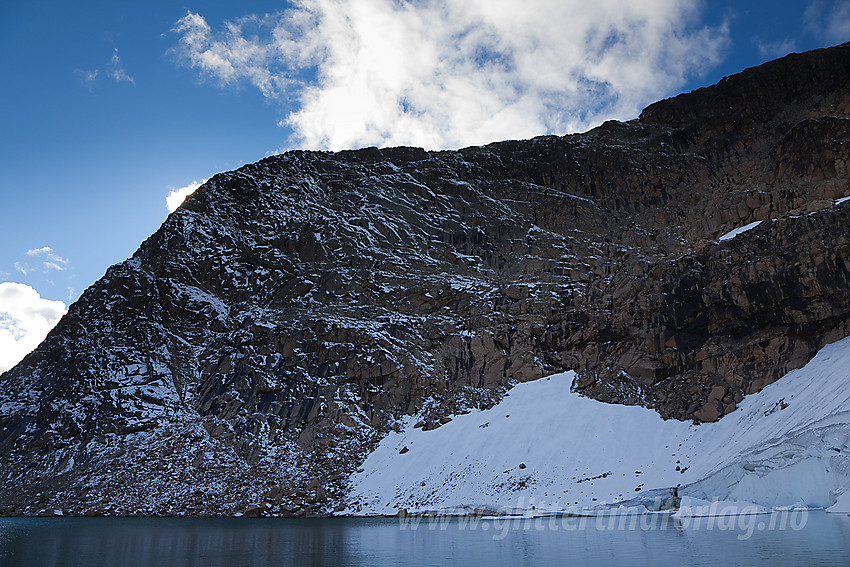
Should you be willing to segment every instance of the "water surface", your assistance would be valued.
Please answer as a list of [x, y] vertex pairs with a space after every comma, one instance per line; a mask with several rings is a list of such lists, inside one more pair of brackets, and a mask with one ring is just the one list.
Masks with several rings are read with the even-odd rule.
[[563, 519], [514, 520], [450, 519], [404, 521], [395, 519], [166, 519], [144, 518], [0, 518], [0, 566], [143, 566], [186, 565], [211, 566], [251, 565], [348, 566], [358, 565], [405, 566], [462, 565], [467, 567], [501, 565], [627, 565], [720, 565], [724, 567], [758, 565], [850, 565], [850, 516], [810, 512], [804, 517], [755, 516], [732, 519], [701, 520], [700, 524], [642, 519]]

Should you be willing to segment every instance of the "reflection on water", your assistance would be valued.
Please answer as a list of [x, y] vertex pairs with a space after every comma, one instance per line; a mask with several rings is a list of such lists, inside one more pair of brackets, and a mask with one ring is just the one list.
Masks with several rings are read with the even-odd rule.
[[627, 520], [565, 519], [518, 520], [446, 519], [326, 519], [304, 520], [262, 519], [20, 518], [0, 518], [0, 566], [128, 566], [196, 565], [200, 566], [261, 565], [337, 566], [358, 565], [567, 565], [724, 565], [841, 565], [850, 563], [850, 516], [810, 512], [804, 520], [782, 526], [780, 517], [761, 516], [748, 520], [682, 525], [671, 521], [649, 525]]

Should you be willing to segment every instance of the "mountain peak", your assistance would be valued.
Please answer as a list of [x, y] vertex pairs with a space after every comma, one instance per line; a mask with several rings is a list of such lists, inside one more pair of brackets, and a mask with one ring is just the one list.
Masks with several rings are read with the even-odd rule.
[[717, 85], [651, 105], [634, 122], [605, 124], [585, 134], [504, 142], [454, 151], [427, 152], [418, 148], [372, 148], [336, 153], [295, 150], [209, 179], [126, 261], [114, 266], [77, 301], [40, 347], [0, 379], [0, 461], [4, 488], [0, 512], [31, 515], [56, 502], [71, 514], [231, 514], [247, 509], [285, 515], [326, 514], [347, 508], [351, 475], [381, 440], [414, 416], [423, 431], [437, 429], [465, 411], [493, 407], [514, 384], [574, 371], [573, 390], [603, 402], [650, 407], [666, 419], [714, 421], [735, 410], [743, 399], [809, 361], [824, 345], [850, 334], [850, 242], [848, 208], [850, 89], [850, 45], [785, 58], [725, 79]]

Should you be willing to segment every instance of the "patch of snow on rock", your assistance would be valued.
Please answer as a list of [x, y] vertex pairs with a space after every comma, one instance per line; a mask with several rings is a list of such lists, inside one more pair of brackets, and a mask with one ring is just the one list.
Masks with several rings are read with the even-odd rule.
[[737, 228], [730, 231], [720, 237], [719, 240], [721, 242], [733, 239], [737, 236], [758, 226], [762, 221], [755, 221], [742, 227]]

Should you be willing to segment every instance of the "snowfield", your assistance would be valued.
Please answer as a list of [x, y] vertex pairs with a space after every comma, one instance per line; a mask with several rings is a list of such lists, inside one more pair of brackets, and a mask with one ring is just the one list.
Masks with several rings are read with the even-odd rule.
[[394, 514], [401, 509], [413, 512], [545, 514], [555, 512], [582, 513], [646, 510], [669, 507], [674, 486], [682, 500], [682, 514], [709, 514], [710, 502], [736, 502], [741, 510], [787, 509], [791, 507], [847, 509], [850, 482], [850, 341], [850, 337], [827, 346], [808, 364], [743, 400], [736, 410], [715, 423], [696, 424], [663, 419], [655, 412], [641, 407], [605, 404], [572, 392], [573, 371], [519, 384], [494, 408], [455, 416], [451, 422], [429, 432], [414, 427], [417, 415], [405, 420], [399, 433], [390, 433], [351, 478], [348, 514]]

